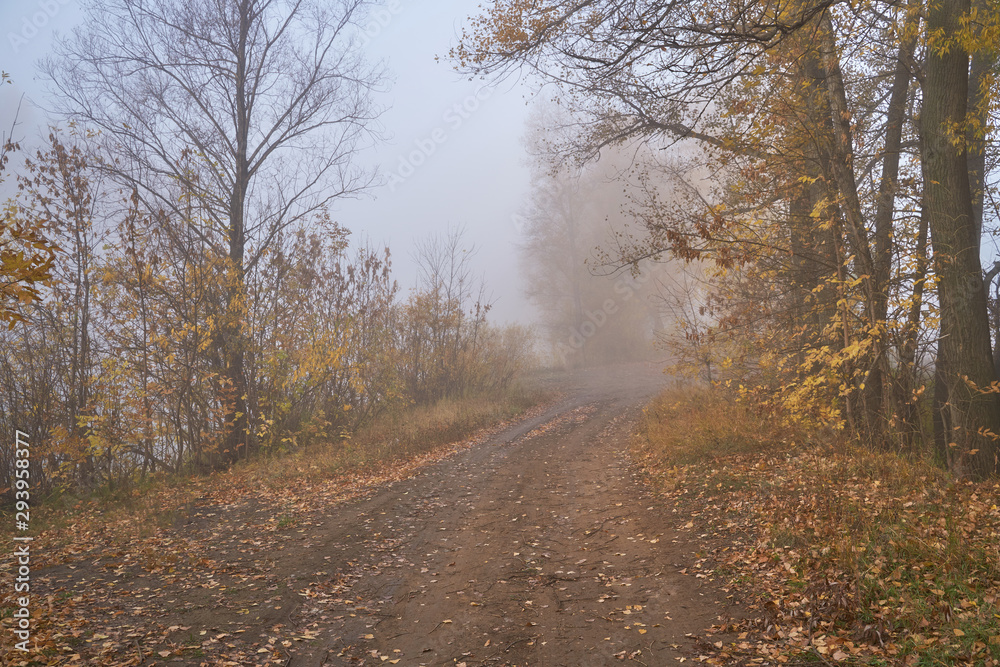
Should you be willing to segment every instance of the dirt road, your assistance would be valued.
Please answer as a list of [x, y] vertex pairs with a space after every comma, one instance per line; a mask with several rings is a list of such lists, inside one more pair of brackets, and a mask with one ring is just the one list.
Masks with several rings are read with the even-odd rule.
[[642, 407], [666, 381], [657, 367], [634, 365], [550, 377], [545, 381], [564, 398], [506, 429], [497, 428], [407, 477], [400, 472], [395, 482], [351, 483], [349, 494], [338, 480], [275, 494], [210, 492], [177, 511], [173, 527], [124, 541], [90, 531], [60, 551], [60, 563], [39, 569], [32, 585], [51, 623], [42, 644], [53, 662], [127, 667], [177, 664], [302, 667], [329, 665], [581, 666], [618, 664], [668, 665], [698, 657], [698, 642], [686, 633], [701, 633], [730, 611], [716, 585], [693, 568], [697, 543], [683, 527], [689, 520], [648, 493], [628, 456], [629, 434]]
[[686, 633], [700, 633], [727, 612], [724, 598], [707, 580], [682, 572], [693, 562], [695, 545], [673, 529], [682, 519], [645, 492], [627, 456], [628, 435], [642, 406], [665, 381], [655, 368], [631, 366], [609, 371], [593, 370], [574, 375], [562, 401], [551, 409], [370, 498], [336, 510], [337, 520], [317, 548], [333, 577], [314, 577], [306, 587], [305, 601], [294, 616], [299, 634], [310, 640], [290, 647], [290, 665], [357, 664], [442, 665], [610, 665], [622, 660], [648, 665], [672, 664], [696, 650]]

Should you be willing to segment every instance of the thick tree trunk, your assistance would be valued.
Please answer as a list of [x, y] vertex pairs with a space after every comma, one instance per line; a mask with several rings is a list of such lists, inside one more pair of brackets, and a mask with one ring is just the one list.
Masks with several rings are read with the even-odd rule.
[[968, 111], [970, 119], [974, 119], [966, 134], [968, 151], [967, 161], [972, 199], [972, 210], [973, 224], [976, 231], [976, 254], [980, 251], [984, 209], [986, 164], [986, 149], [983, 137], [988, 122], [988, 91], [983, 91], [983, 85], [993, 64], [993, 59], [986, 54], [978, 53], [972, 58], [968, 96]]
[[[972, 193], [973, 219], [976, 230], [977, 254], [980, 249], [982, 232], [985, 194], [986, 159], [986, 142], [985, 138], [989, 121], [990, 94], [989, 89], [992, 71], [997, 62], [997, 53], [995, 49], [982, 48], [972, 56], [968, 94], [968, 113], [971, 120], [966, 130], [966, 137], [968, 149], [967, 157]], [[987, 0], [972, 0], [977, 11], [985, 15], [989, 10]]]
[[941, 315], [940, 353], [946, 362], [940, 370], [942, 389], [947, 391], [946, 403], [943, 407], [948, 466], [960, 477], [982, 477], [997, 472], [997, 443], [983, 431], [1000, 433], [1000, 402], [996, 394], [984, 393], [976, 388], [987, 388], [996, 378], [993, 368], [986, 297], [978, 251], [978, 241], [967, 153], [963, 144], [954, 140], [952, 127], [965, 128], [969, 90], [969, 56], [958, 43], [942, 44], [942, 40], [954, 40], [960, 29], [960, 21], [970, 8], [970, 0], [945, 0], [928, 8], [927, 33], [942, 36], [929, 44], [925, 75], [921, 124], [921, 145], [926, 205], [934, 255]]

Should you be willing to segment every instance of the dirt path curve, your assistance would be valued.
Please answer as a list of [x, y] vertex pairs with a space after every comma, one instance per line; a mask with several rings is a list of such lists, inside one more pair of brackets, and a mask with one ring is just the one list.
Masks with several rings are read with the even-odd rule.
[[443, 665], [610, 665], [622, 660], [648, 665], [676, 664], [676, 658], [690, 659], [695, 648], [685, 634], [702, 632], [727, 613], [725, 596], [705, 579], [680, 572], [693, 563], [696, 546], [685, 533], [674, 532], [681, 518], [644, 491], [627, 456], [628, 435], [643, 404], [665, 383], [657, 368], [632, 365], [611, 370], [591, 370], [574, 375], [562, 402], [542, 414], [369, 497], [332, 511], [321, 551], [325, 572], [299, 589], [303, 602], [291, 616], [299, 640], [289, 650], [289, 666], [353, 664]]

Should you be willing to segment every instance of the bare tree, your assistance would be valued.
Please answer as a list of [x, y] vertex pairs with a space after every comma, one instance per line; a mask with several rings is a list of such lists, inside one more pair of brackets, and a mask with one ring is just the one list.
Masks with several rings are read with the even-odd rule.
[[136, 193], [158, 220], [191, 220], [192, 204], [199, 218], [193, 227], [200, 247], [190, 250], [224, 259], [227, 268], [212, 345], [229, 400], [227, 421], [232, 425], [224, 445], [230, 459], [250, 442], [256, 410], [248, 401], [245, 318], [247, 278], [286, 227], [311, 220], [331, 199], [356, 194], [371, 183], [371, 175], [354, 168], [351, 161], [361, 142], [369, 138], [379, 112], [370, 96], [383, 82], [382, 70], [365, 63], [358, 26], [369, 3], [361, 0], [91, 0], [84, 25], [59, 43], [44, 66], [58, 99], [56, 111], [103, 134], [113, 175]]
[[412, 394], [420, 400], [436, 399], [449, 394], [461, 394], [470, 379], [469, 364], [475, 360], [488, 313], [492, 305], [483, 279], [474, 274], [474, 258], [478, 250], [475, 246], [466, 244], [464, 227], [450, 227], [445, 235], [432, 235], [417, 242], [412, 257], [418, 268], [418, 285], [405, 308], [405, 347], [410, 366], [408, 383]]

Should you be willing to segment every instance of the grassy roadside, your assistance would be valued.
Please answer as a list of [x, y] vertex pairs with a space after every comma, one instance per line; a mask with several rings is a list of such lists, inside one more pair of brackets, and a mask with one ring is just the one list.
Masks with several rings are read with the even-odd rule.
[[836, 433], [808, 433], [733, 401], [723, 390], [667, 391], [647, 408], [632, 449], [655, 485], [683, 512], [685, 527], [706, 540], [706, 554], [699, 573], [729, 585], [748, 603], [755, 618], [724, 629], [737, 632], [737, 641], [706, 645], [704, 660], [713, 664], [1000, 665], [1000, 486], [994, 481], [979, 483], [957, 482], [931, 463], [888, 453], [865, 452], [839, 440]]
[[[479, 430], [514, 418], [548, 398], [541, 392], [515, 388], [499, 396], [480, 395], [440, 401], [432, 405], [411, 407], [385, 416], [348, 438], [312, 444], [287, 451], [267, 453], [222, 471], [206, 475], [161, 475], [125, 489], [102, 489], [86, 496], [64, 494], [32, 508], [31, 523], [36, 545], [53, 552], [72, 542], [81, 531], [108, 533], [124, 541], [153, 534], [159, 529], [173, 524], [196, 503], [211, 500], [233, 504], [246, 497], [264, 498], [288, 494], [290, 489], [298, 489], [302, 494], [325, 484], [363, 486], [404, 475], [428, 459], [445, 453], [449, 446], [467, 438]], [[0, 511], [0, 538], [7, 539], [12, 534], [13, 514]]]

